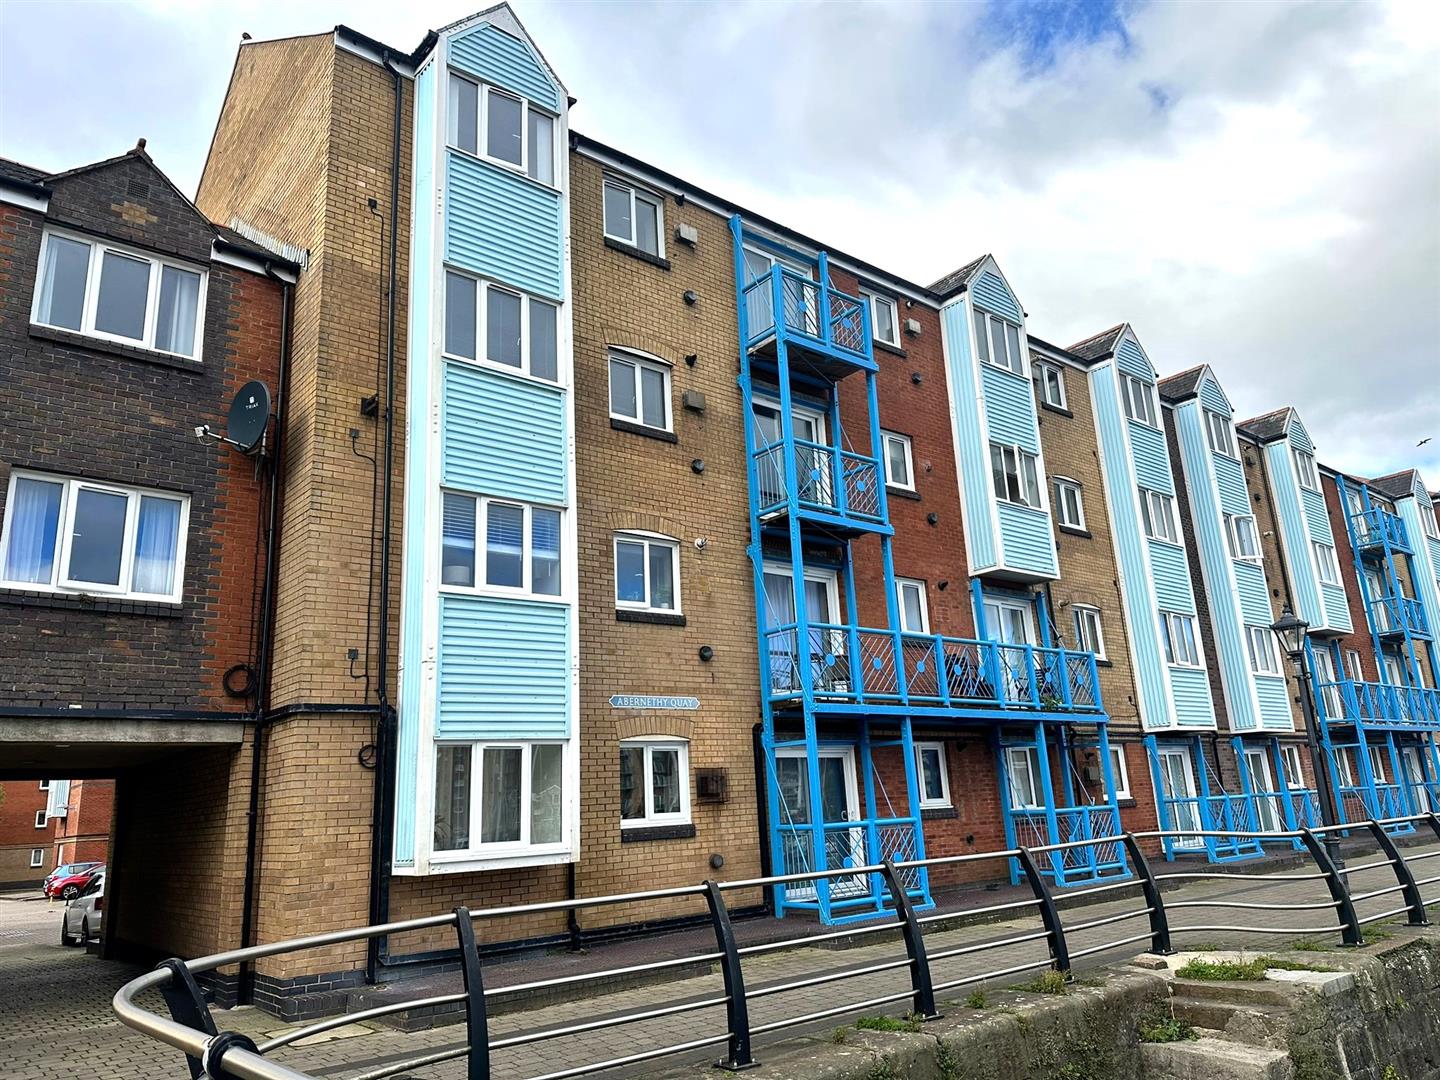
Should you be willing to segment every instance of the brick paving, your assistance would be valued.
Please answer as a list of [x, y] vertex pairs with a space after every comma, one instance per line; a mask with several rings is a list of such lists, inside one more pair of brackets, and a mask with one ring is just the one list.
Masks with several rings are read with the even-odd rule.
[[[184, 1075], [178, 1054], [118, 1025], [109, 1011], [109, 997], [137, 969], [58, 946], [59, 907], [0, 899], [0, 930], [27, 930], [25, 940], [0, 939], [0, 1063], [8, 1080], [69, 1080], [78, 1064], [90, 1063], [96, 1075], [122, 1080]], [[1215, 946], [1276, 947], [1290, 942], [1302, 928], [1320, 927], [1322, 940], [1339, 941], [1328, 910], [1288, 910], [1292, 904], [1329, 902], [1321, 880], [1268, 881], [1237, 875], [1228, 880], [1189, 879], [1165, 894], [1178, 947]], [[843, 981], [763, 994], [750, 1002], [753, 1028], [908, 990], [907, 969], [868, 970], [904, 957], [903, 946], [889, 934], [878, 934], [846, 949], [815, 945], [751, 955], [745, 961], [746, 986], [752, 993], [844, 971], [865, 971]], [[725, 1031], [724, 1007], [709, 1007], [497, 1050], [492, 1056], [496, 1078], [541, 1077]], [[614, 989], [567, 1001], [538, 1002], [492, 1018], [493, 1040], [699, 1001], [724, 993], [718, 972], [708, 971], [653, 984]], [[985, 972], [1047, 961], [1043, 939], [946, 958], [941, 953], [1038, 931], [1039, 920], [1023, 908], [1004, 921], [930, 926], [926, 939], [935, 983], [942, 1003], [963, 1001]], [[451, 1025], [407, 1034], [376, 1024], [356, 1024], [308, 1044], [280, 1049], [277, 1059], [317, 1077], [348, 1076], [462, 1043], [463, 1029]], [[643, 959], [711, 950], [704, 931], [594, 948], [584, 958], [491, 965], [489, 986], [512, 985], [583, 964], [593, 971]], [[1149, 933], [1146, 920], [1139, 918], [1069, 932], [1077, 971], [1144, 952], [1147, 940], [1106, 948], [1111, 941]], [[901, 1015], [908, 1010], [908, 999], [756, 1035], [757, 1058], [777, 1040], [838, 1025], [859, 1013]], [[216, 1012], [217, 1026], [263, 1039], [287, 1029], [278, 1021], [253, 1009]], [[1143, 904], [1125, 896], [1071, 907], [1065, 922], [1073, 926], [1139, 910]], [[613, 1070], [608, 1076], [630, 1076], [712, 1060], [720, 1046]], [[1403, 848], [1421, 879], [1440, 874], [1440, 844]], [[1356, 894], [1389, 887], [1396, 879], [1387, 867], [1352, 874]], [[742, 923], [742, 945], [761, 946], [777, 937], [776, 921]], [[464, 1077], [464, 1063], [456, 1061], [402, 1075], [448, 1080]], [[1358, 902], [1361, 919], [1402, 905], [1398, 893]], [[964, 906], [1004, 902], [1021, 894], [1006, 891], [966, 893]], [[1239, 924], [1282, 930], [1277, 934], [1211, 929], [1186, 934], [1177, 928]], [[1241, 910], [1194, 906], [1221, 897], [1260, 906]], [[1156, 864], [1156, 873], [1210, 871], [1204, 864]], [[1267, 862], [1248, 868], [1253, 872], [1308, 873], [1309, 864], [1280, 869]], [[1029, 971], [996, 978], [988, 984], [1006, 987], [1033, 977]], [[820, 932], [793, 920], [777, 925], [785, 933]], [[1440, 901], [1440, 884], [1429, 884], [1421, 892]], [[1358, 852], [1350, 857], [1352, 867], [1375, 859]], [[160, 1009], [158, 995], [146, 1004]]]

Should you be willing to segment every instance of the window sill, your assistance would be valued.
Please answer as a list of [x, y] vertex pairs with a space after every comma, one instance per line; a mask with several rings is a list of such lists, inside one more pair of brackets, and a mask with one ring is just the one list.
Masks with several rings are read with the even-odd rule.
[[203, 373], [205, 367], [201, 361], [189, 359], [136, 346], [131, 346], [71, 331], [31, 324], [30, 337], [101, 353], [124, 357], [176, 370]]
[[68, 594], [32, 591], [0, 587], [0, 604], [49, 609], [93, 612], [98, 613], [173, 618], [180, 617], [183, 607], [179, 602], [150, 601], [109, 597], [90, 594]]
[[872, 344], [874, 349], [903, 358], [907, 356], [907, 352], [903, 347], [878, 339], [873, 339]]
[[696, 836], [696, 829], [693, 823], [673, 825], [625, 828], [621, 828], [621, 843], [631, 843], [692, 838]]
[[900, 498], [915, 501], [921, 501], [921, 496], [918, 492], [911, 489], [892, 487], [887, 485], [886, 492], [888, 497]]
[[953, 806], [937, 806], [927, 808], [921, 807], [921, 817], [923, 821], [944, 820], [951, 820], [959, 818], [958, 810]]
[[651, 253], [630, 244], [605, 236], [604, 245], [608, 248], [667, 271], [671, 270], [671, 264], [668, 259]]
[[613, 430], [621, 431], [669, 443], [678, 443], [678, 436], [673, 432], [634, 422], [611, 417], [610, 425]]
[[1092, 539], [1093, 535], [1088, 529], [1057, 523], [1057, 530], [1063, 533], [1080, 538]]
[[617, 622], [623, 622], [682, 627], [686, 625], [686, 618], [685, 614], [625, 609], [616, 609], [615, 618]]
[[1073, 418], [1074, 414], [1068, 407], [1055, 405], [1041, 400], [1038, 403], [1043, 410], [1048, 411], [1067, 418]]
[[1114, 667], [1114, 662], [1105, 658], [1097, 656], [1095, 660], [1097, 667], [1101, 667], [1110, 668]]

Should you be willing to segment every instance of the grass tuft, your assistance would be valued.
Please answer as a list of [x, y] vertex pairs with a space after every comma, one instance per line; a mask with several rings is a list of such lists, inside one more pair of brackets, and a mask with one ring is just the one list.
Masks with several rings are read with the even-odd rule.
[[965, 1003], [969, 1008], [976, 1009], [985, 1009], [987, 1005], [986, 995], [983, 989], [976, 989], [970, 993], [966, 999]]
[[921, 1026], [919, 1021], [913, 1017], [908, 1017], [901, 1019], [883, 1016], [861, 1017], [854, 1026], [859, 1030], [889, 1032], [918, 1032]]
[[1331, 972], [1336, 969], [1327, 966], [1283, 959], [1267, 955], [1262, 955], [1249, 960], [1208, 960], [1197, 958], [1192, 959], [1176, 971], [1176, 977], [1204, 981], [1263, 981], [1267, 969], [1295, 971]]
[[1170, 1015], [1163, 1015], [1140, 1020], [1138, 1027], [1138, 1034], [1141, 1042], [1150, 1043], [1169, 1043], [1199, 1039], [1199, 1034], [1188, 1022]]
[[1041, 994], [1062, 995], [1067, 992], [1067, 980], [1064, 973], [1053, 970], [1043, 972], [1031, 981], [1016, 987], [1022, 991]]

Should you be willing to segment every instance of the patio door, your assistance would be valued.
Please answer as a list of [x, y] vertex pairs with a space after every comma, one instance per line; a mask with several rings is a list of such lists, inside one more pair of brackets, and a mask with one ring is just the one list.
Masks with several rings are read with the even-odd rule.
[[[833, 629], [817, 628], [815, 624], [839, 624], [841, 620], [837, 574], [834, 570], [805, 569], [803, 587], [806, 617], [811, 626], [809, 633], [813, 686], [817, 694], [848, 694], [850, 690], [850, 667], [847, 654], [845, 632]], [[772, 688], [775, 693], [799, 692], [802, 688], [801, 672], [802, 652], [797, 632], [793, 630], [767, 633]], [[763, 576], [766, 609], [764, 619], [767, 627], [780, 627], [796, 622], [795, 591], [791, 567], [776, 563], [765, 565]], [[834, 664], [826, 664], [826, 656], [834, 657]]]
[[[821, 746], [818, 751], [821, 809], [824, 824], [829, 825], [860, 821], [860, 815], [854, 749], [850, 746]], [[811, 825], [809, 773], [804, 749], [787, 748], [776, 751], [776, 768], [781, 802], [779, 817], [784, 826], [806, 826]], [[857, 827], [825, 830], [825, 863], [829, 869], [866, 865], [865, 828]], [[787, 829], [784, 833], [786, 873], [817, 869], [808, 832]], [[866, 893], [867, 885], [864, 874], [830, 878], [831, 898], [842, 898]], [[787, 885], [786, 896], [792, 900], [815, 900], [817, 892], [815, 882], [809, 881]]]
[[1425, 783], [1425, 774], [1420, 756], [1420, 748], [1411, 746], [1402, 748], [1400, 757], [1404, 780], [1412, 796], [1416, 813], [1432, 813], [1432, 803], [1429, 791]]
[[[1162, 748], [1158, 752], [1163, 792], [1163, 797], [1170, 802], [1171, 828], [1178, 831], [1201, 830], [1202, 821], [1191, 754], [1188, 748]], [[1195, 849], [1204, 847], [1204, 837], [1182, 836], [1173, 840], [1173, 847], [1180, 849]]]
[[[1025, 600], [994, 597], [986, 597], [983, 606], [988, 639], [1006, 646], [1036, 645], [1037, 641], [1032, 605]], [[1000, 648], [996, 650], [1004, 695], [1008, 701], [1027, 704], [1031, 701], [1030, 675], [1023, 650], [1016, 648]], [[1044, 684], [1046, 673], [1037, 667], [1037, 676]]]
[[[796, 445], [797, 482], [801, 501], [834, 507], [835, 503], [832, 465], [827, 453]], [[759, 507], [767, 507], [786, 501], [783, 450], [761, 453], [757, 461], [757, 478], [759, 486]], [[783, 425], [778, 401], [758, 398], [752, 402], [757, 452], [783, 442]], [[820, 410], [796, 404], [792, 401], [791, 424], [795, 440], [823, 446], [827, 445], [825, 416]]]
[[[805, 281], [782, 280], [782, 301], [785, 320], [788, 327], [802, 330], [812, 336], [818, 336], [819, 298], [818, 286], [814, 284], [812, 268], [806, 263], [746, 245], [743, 249], [746, 286], [768, 274], [777, 263], [792, 271]], [[748, 332], [753, 336], [774, 329], [773, 294], [763, 286], [747, 294]]]
[[1269, 756], [1264, 749], [1245, 749], [1244, 754], [1245, 762], [1255, 800], [1258, 831], [1277, 832], [1283, 828], [1283, 817]]

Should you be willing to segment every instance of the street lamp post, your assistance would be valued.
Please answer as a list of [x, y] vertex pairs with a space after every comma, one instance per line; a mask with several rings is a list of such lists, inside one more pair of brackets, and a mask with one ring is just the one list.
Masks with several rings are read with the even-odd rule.
[[[1305, 650], [1307, 623], [1300, 619], [1286, 605], [1280, 618], [1270, 627], [1294, 665], [1300, 689], [1300, 701], [1323, 826], [1330, 827], [1340, 823], [1329, 771], [1325, 764], [1317, 732], [1317, 719], [1313, 696], [1312, 678]], [[1326, 852], [1337, 868], [1344, 867], [1336, 832], [1326, 831], [1322, 838]]]

